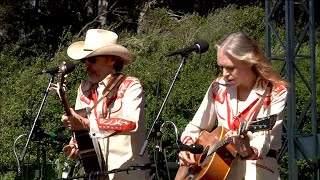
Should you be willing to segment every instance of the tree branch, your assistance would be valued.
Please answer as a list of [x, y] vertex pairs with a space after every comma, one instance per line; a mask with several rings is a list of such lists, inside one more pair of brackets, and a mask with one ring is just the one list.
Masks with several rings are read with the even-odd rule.
[[151, 0], [153, 1], [146, 2], [142, 10], [139, 15], [138, 20], [137, 34], [138, 32], [139, 34], [142, 30], [142, 22], [144, 19], [145, 14], [149, 11], [149, 8], [150, 10], [152, 6], [156, 4], [156, 0]]
[[103, 16], [109, 12], [104, 12], [106, 13], [103, 13], [95, 17], [95, 19], [88, 23], [81, 29], [77, 35], [78, 38], [87, 27], [95, 22], [98, 22], [98, 19], [102, 16]]

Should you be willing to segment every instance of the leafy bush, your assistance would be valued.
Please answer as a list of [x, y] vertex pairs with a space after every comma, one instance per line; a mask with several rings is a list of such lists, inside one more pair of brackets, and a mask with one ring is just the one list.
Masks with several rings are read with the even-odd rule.
[[[206, 39], [210, 45], [209, 50], [201, 55], [193, 53], [188, 57], [178, 78], [174, 85], [171, 93], [159, 119], [160, 124], [166, 121], [173, 121], [181, 133], [187, 123], [191, 120], [197, 109], [212, 80], [220, 73], [216, 65], [216, 52], [215, 45], [223, 36], [236, 31], [244, 31], [250, 34], [264, 46], [265, 36], [265, 20], [264, 9], [257, 7], [238, 7], [231, 5], [221, 9], [219, 9], [205, 17], [199, 15], [195, 13], [177, 17], [172, 11], [165, 9], [156, 9], [150, 12], [145, 20], [143, 32], [139, 34], [134, 34], [124, 31], [120, 32], [120, 42], [131, 50], [135, 55], [135, 62], [124, 69], [126, 74], [138, 77], [142, 83], [146, 97], [146, 114], [148, 131], [158, 113], [180, 64], [182, 60], [180, 56], [174, 57], [165, 57], [167, 53], [192, 44], [198, 39]], [[1, 129], [0, 162], [1, 177], [12, 177], [16, 175], [16, 161], [11, 150], [15, 138], [23, 133], [28, 134], [32, 126], [45, 91], [49, 81], [50, 75], [42, 75], [34, 76], [34, 72], [46, 68], [56, 66], [63, 60], [68, 59], [66, 55], [66, 48], [63, 44], [53, 58], [46, 55], [31, 59], [21, 59], [17, 57], [10, 56], [10, 53], [1, 53], [0, 67], [5, 70], [0, 72], [1, 77], [0, 82], [0, 111], [1, 117], [0, 121]], [[39, 118], [40, 127], [47, 131], [59, 131], [69, 136], [70, 132], [61, 128], [60, 120], [63, 109], [55, 92], [49, 94]], [[75, 102], [76, 90], [80, 81], [86, 76], [83, 68], [78, 63], [76, 70], [67, 77], [67, 95], [72, 106]], [[67, 160], [61, 154], [62, 144], [55, 143], [49, 138], [43, 138], [42, 145], [47, 153], [47, 162], [53, 163], [57, 158], [63, 162]], [[36, 164], [36, 142], [31, 140], [25, 160], [25, 166], [32, 171]], [[308, 94], [302, 87], [302, 82], [298, 79], [298, 87], [297, 106], [300, 110], [306, 101], [304, 97]], [[164, 146], [172, 144], [174, 137], [171, 130], [166, 130], [163, 135]], [[308, 76], [310, 63], [303, 63], [298, 67]], [[26, 137], [17, 143], [18, 154], [20, 153], [26, 141]], [[169, 161], [177, 161], [177, 151], [173, 151], [168, 155]], [[282, 53], [277, 42], [273, 40], [272, 45], [276, 53]], [[154, 141], [150, 138], [150, 152], [153, 151]], [[274, 67], [281, 69], [281, 63], [276, 62]], [[67, 32], [65, 39], [71, 39], [72, 35]], [[84, 37], [74, 37], [73, 42]], [[282, 36], [281, 27], [277, 27]], [[286, 173], [285, 169], [281, 169], [281, 173]], [[319, 62], [316, 68], [319, 69]]]

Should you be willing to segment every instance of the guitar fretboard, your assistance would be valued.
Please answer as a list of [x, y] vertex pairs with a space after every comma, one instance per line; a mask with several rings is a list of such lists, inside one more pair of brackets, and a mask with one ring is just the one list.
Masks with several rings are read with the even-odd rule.
[[207, 156], [209, 156], [213, 153], [217, 151], [217, 150], [225, 145], [230, 142], [231, 138], [232, 137], [227, 137], [229, 138], [226, 138], [210, 146], [209, 150], [208, 148]]

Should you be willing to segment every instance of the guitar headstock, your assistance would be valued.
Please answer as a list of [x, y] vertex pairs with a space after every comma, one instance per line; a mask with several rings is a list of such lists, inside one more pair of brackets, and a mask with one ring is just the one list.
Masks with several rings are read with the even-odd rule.
[[73, 61], [63, 61], [59, 66], [59, 72], [63, 75], [65, 75], [71, 72], [75, 69], [75, 65]]
[[277, 115], [275, 114], [267, 117], [259, 118], [255, 119], [257, 120], [251, 122], [247, 130], [253, 132], [265, 130], [271, 130], [275, 124], [275, 123], [277, 119]]
[[62, 101], [65, 110], [67, 114], [71, 114], [69, 104], [65, 93], [66, 85], [66, 78], [68, 73], [73, 71], [75, 69], [75, 65], [74, 62], [70, 61], [63, 61], [59, 66], [60, 83], [59, 81], [57, 84], [57, 91], [61, 101]]
[[75, 69], [75, 65], [74, 62], [70, 61], [63, 61], [59, 66], [60, 82], [59, 81], [60, 85], [61, 85], [65, 86], [67, 74], [70, 72], [71, 72]]

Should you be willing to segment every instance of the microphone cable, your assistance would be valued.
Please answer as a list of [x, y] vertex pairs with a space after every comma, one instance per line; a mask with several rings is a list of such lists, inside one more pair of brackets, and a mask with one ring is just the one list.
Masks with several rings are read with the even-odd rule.
[[[152, 119], [155, 120], [157, 107], [158, 102], [159, 98], [159, 94], [161, 82], [161, 78], [163, 73], [163, 64], [162, 59], [165, 57], [163, 56], [162, 55], [159, 61], [161, 63], [160, 66], [159, 75], [158, 75], [156, 91], [155, 98], [154, 106], [153, 115]], [[160, 179], [159, 176], [159, 166], [158, 168], [157, 163], [155, 163], [155, 173], [156, 179]], [[157, 160], [155, 159], [159, 157], [156, 157], [156, 154], [154, 151], [153, 155], [153, 159], [155, 160]], [[152, 128], [154, 128], [153, 126]]]
[[[30, 89], [29, 91], [30, 93], [29, 97], [30, 97], [28, 104], [28, 108], [26, 112], [26, 117], [28, 117], [28, 116], [30, 117], [25, 119], [27, 119], [27, 124], [30, 126], [33, 113], [33, 107], [34, 103], [33, 94], [33, 89], [35, 80], [36, 79], [31, 76], [30, 81]], [[16, 147], [18, 140], [22, 138], [23, 136], [27, 136], [27, 130], [24, 131], [26, 132], [20, 135], [14, 139], [13, 148], [14, 157], [15, 157], [17, 164], [18, 171], [17, 175], [23, 177], [23, 169], [20, 163], [19, 158], [17, 152], [17, 147]]]
[[24, 136], [28, 135], [25, 133], [20, 135], [14, 140], [13, 147], [14, 156], [15, 158], [17, 163], [18, 169], [18, 176], [22, 176], [23, 175], [22, 173], [21, 166], [16, 150], [16, 144], [18, 140]]
[[[163, 62], [164, 56], [161, 56], [159, 62], [160, 62], [160, 66], [158, 67], [160, 67], [158, 76], [157, 81], [156, 93], [155, 95], [154, 108], [152, 117], [153, 121], [155, 121], [157, 108], [159, 98], [159, 94], [161, 83], [161, 78], [163, 75], [164, 64]], [[155, 173], [156, 179], [160, 179], [159, 174], [159, 166], [158, 168], [157, 163], [155, 163]], [[155, 159], [159, 157], [156, 157], [156, 153], [154, 151], [153, 155], [153, 159]], [[153, 128], [155, 127], [150, 127]]]
[[[171, 121], [166, 121], [161, 125], [160, 130], [162, 133], [162, 129], [165, 127], [169, 127], [167, 126], [170, 125], [170, 127], [174, 129], [175, 137], [175, 142], [178, 146], [179, 138], [179, 134], [177, 126]], [[168, 165], [167, 155], [168, 149], [166, 146], [164, 149], [164, 158], [166, 166], [167, 176], [168, 174], [168, 180], [170, 180], [170, 171]]]
[[154, 105], [153, 118], [151, 119], [155, 120], [157, 107], [159, 97], [159, 93], [161, 82], [161, 78], [163, 74], [163, 64], [164, 64], [162, 60], [164, 59], [164, 56], [161, 56], [160, 61], [159, 59], [160, 64], [160, 68], [158, 78], [156, 90], [156, 93]]

